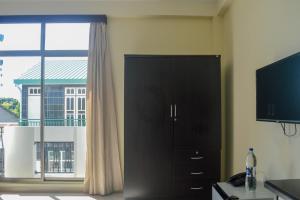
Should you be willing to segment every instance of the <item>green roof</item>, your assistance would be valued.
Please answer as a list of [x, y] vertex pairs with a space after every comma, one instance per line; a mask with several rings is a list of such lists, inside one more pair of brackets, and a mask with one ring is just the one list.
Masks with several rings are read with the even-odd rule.
[[[87, 60], [54, 60], [52, 61], [45, 61], [45, 84], [57, 85], [64, 84], [86, 84], [87, 68]], [[24, 73], [18, 78], [14, 80], [14, 83], [18, 85], [40, 85], [41, 81], [41, 63], [35, 65]]]

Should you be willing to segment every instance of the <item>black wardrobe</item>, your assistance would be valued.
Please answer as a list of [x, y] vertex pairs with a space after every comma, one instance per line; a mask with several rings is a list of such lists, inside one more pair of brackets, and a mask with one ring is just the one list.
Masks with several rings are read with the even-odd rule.
[[125, 189], [124, 193], [125, 199], [178, 199], [187, 200], [191, 199], [204, 200], [211, 200], [211, 185], [220, 179], [220, 142], [221, 136], [220, 132], [221, 122], [220, 83], [220, 56], [212, 55], [190, 56], [161, 56], [139, 55], [125, 55]]

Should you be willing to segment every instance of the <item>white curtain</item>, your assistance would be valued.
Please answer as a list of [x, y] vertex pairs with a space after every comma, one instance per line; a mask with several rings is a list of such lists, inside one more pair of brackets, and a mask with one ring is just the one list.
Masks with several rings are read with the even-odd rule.
[[106, 195], [123, 189], [123, 181], [121, 169], [119, 148], [118, 143], [118, 133], [114, 91], [112, 77], [112, 70], [110, 54], [108, 47], [106, 28], [106, 23], [91, 23], [90, 32], [89, 52], [88, 61], [88, 73], [87, 78], [88, 82], [87, 87], [87, 158], [86, 163], [85, 186], [86, 191], [90, 194], [95, 194]]

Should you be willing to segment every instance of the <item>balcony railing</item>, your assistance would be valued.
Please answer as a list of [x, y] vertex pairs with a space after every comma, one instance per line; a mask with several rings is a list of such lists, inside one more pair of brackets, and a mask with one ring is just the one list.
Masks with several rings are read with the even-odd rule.
[[[39, 126], [40, 120], [34, 120], [36, 126], [29, 127], [25, 126], [20, 127], [14, 126], [0, 127], [0, 177], [13, 178], [35, 178], [40, 176], [41, 170], [41, 155], [44, 154], [44, 171], [47, 177], [84, 177], [85, 143], [85, 127], [81, 126], [74, 127], [72, 126], [59, 126], [63, 124], [56, 123], [57, 127], [52, 125], [44, 129], [44, 149], [41, 154]], [[27, 120], [23, 123], [30, 124], [31, 120]], [[75, 125], [81, 124], [76, 120]], [[19, 170], [19, 166], [22, 166], [22, 170]]]
[[4, 150], [3, 137], [4, 131], [4, 127], [0, 127], [0, 177], [3, 177], [4, 175], [4, 152], [5, 154]]
[[[45, 142], [44, 146], [45, 164], [45, 173], [74, 173], [74, 142]], [[40, 150], [40, 142], [36, 142], [35, 145], [36, 150], [37, 154], [36, 161], [38, 163], [40, 163], [40, 157], [41, 159]], [[35, 173], [40, 173], [40, 169], [36, 169]]]
[[[86, 126], [86, 119], [45, 119], [44, 122], [44, 126], [72, 126], [79, 127]], [[19, 122], [19, 126], [40, 126], [41, 124], [41, 120], [39, 119], [21, 119]]]

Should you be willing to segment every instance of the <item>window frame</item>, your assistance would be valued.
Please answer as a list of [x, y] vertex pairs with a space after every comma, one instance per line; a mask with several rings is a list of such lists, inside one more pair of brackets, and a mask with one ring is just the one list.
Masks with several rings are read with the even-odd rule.
[[[65, 113], [64, 113], [66, 121], [66, 126], [69, 126], [69, 122], [68, 120], [71, 115], [74, 117], [72, 118], [78, 120], [73, 123], [75, 124], [71, 124], [71, 126], [82, 127], [80, 126], [85, 126], [85, 121], [82, 121], [86, 119], [86, 87], [79, 86], [77, 87], [66, 87], [64, 88], [65, 92], [64, 98], [65, 104]], [[73, 107], [69, 105], [70, 100], [71, 101], [72, 101], [71, 105], [73, 105]], [[77, 101], [80, 101], [80, 108], [79, 106], [79, 102]], [[71, 109], [68, 108], [72, 107], [71, 108]]]
[[[32, 86], [27, 88], [28, 92], [28, 96], [40, 96], [41, 92], [41, 88], [37, 86]], [[36, 93], [34, 92], [37, 91]]]
[[[0, 24], [32, 24], [36, 23], [41, 25], [40, 34], [40, 50], [0, 50], [0, 58], [3, 57], [40, 57], [41, 61], [41, 83], [40, 87], [41, 89], [40, 94], [41, 98], [40, 113], [41, 113], [40, 120], [40, 152], [43, 152], [44, 152], [44, 132], [45, 126], [44, 127], [45, 117], [44, 109], [45, 87], [45, 57], [88, 57], [88, 50], [45, 50], [46, 34], [46, 24], [51, 23], [85, 23], [100, 22], [107, 23], [107, 17], [104, 15], [27, 15], [23, 16], [19, 15], [17, 16], [0, 16]], [[82, 182], [84, 180], [81, 178], [53, 178], [45, 177], [45, 157], [44, 153], [41, 153], [41, 178], [7, 178], [1, 177], [0, 180], [2, 182], [8, 181], [9, 182], [21, 182], [26, 181], [29, 179], [35, 181], [39, 181], [43, 182], [48, 181], [78, 181]]]

